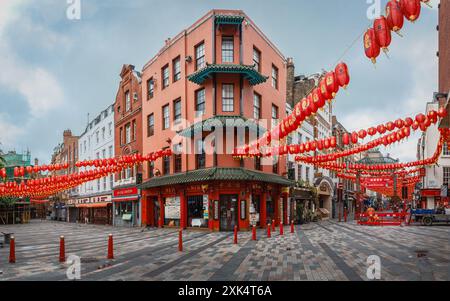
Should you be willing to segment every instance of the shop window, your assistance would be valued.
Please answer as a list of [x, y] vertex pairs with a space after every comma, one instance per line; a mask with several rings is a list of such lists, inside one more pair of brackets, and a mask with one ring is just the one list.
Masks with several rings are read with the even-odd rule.
[[205, 219], [205, 213], [208, 209], [208, 196], [191, 196], [187, 198], [187, 221], [189, 227], [196, 227], [207, 228], [208, 226], [207, 219]]
[[256, 226], [260, 226], [260, 199], [261, 199], [259, 195], [252, 195], [252, 199], [250, 205], [249, 211], [250, 217], [250, 221], [255, 221], [253, 222]]
[[164, 215], [165, 219], [164, 224], [170, 226], [180, 226], [180, 197], [169, 197], [165, 199]]

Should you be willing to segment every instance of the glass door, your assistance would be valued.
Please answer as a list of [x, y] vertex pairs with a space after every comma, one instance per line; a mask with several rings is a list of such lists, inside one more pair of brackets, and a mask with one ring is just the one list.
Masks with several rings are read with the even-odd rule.
[[220, 195], [220, 231], [233, 231], [235, 225], [237, 225], [238, 198], [238, 195]]

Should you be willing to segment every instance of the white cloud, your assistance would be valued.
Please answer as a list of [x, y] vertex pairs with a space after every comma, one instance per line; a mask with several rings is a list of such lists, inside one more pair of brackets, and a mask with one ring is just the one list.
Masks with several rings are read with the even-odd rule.
[[[16, 56], [8, 44], [9, 41], [5, 38], [4, 33], [7, 26], [15, 22], [19, 22], [19, 17], [17, 9], [24, 1], [9, 1], [5, 2], [0, 2], [0, 66], [2, 66], [2, 71], [0, 74], [0, 85], [7, 89], [20, 93], [26, 99], [31, 113], [33, 117], [41, 117], [53, 109], [62, 105], [64, 98], [64, 93], [57, 80], [53, 75], [42, 67], [31, 66]], [[59, 36], [55, 34], [51, 35], [49, 31], [47, 36], [50, 36], [53, 43], [57, 43], [55, 39]]]
[[24, 132], [23, 128], [21, 128], [9, 122], [7, 116], [4, 114], [0, 114], [0, 149], [5, 150], [5, 149], [14, 148], [15, 144], [17, 140]]

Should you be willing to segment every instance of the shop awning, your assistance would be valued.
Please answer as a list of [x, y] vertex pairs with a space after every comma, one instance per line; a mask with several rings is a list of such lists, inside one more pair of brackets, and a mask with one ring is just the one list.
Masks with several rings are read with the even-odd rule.
[[35, 200], [31, 199], [30, 202], [32, 205], [36, 205], [45, 204], [49, 203], [49, 200]]
[[284, 177], [274, 174], [266, 173], [240, 168], [219, 168], [210, 168], [202, 169], [171, 175], [153, 178], [141, 185], [140, 188], [143, 189], [180, 184], [209, 181], [256, 181], [281, 185], [286, 186], [292, 186], [295, 182]]
[[138, 201], [139, 197], [140, 196], [129, 196], [127, 197], [113, 198], [112, 201], [115, 202], [125, 202], [134, 201]]
[[266, 82], [268, 78], [257, 71], [254, 66], [248, 65], [226, 64], [207, 64], [205, 67], [192, 74], [188, 76], [188, 80], [201, 86], [207, 79], [211, 78], [213, 74], [225, 73], [226, 74], [242, 74], [244, 78], [249, 81], [250, 85], [254, 86]]
[[88, 204], [77, 204], [76, 207], [79, 208], [103, 208], [109, 206], [107, 205], [112, 203], [106, 202], [102, 203], [98, 203]]
[[215, 23], [218, 25], [237, 25], [242, 24], [242, 23], [245, 18], [243, 15], [228, 15], [224, 14], [222, 15], [216, 15], [215, 18]]

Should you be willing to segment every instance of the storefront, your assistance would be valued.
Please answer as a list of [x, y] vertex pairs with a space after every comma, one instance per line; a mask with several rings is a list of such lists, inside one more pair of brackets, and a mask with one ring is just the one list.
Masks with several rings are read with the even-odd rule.
[[320, 177], [315, 180], [316, 188], [317, 186], [318, 200], [319, 204], [317, 209], [322, 217], [323, 218], [330, 218], [332, 213], [332, 209], [333, 187], [333, 183], [331, 179], [327, 177]]
[[47, 216], [49, 211], [49, 200], [37, 200], [31, 199], [30, 202], [31, 219], [46, 219]]
[[89, 224], [108, 225], [112, 225], [112, 205], [111, 194], [105, 195], [100, 195], [89, 197], [80, 198], [75, 200], [69, 200], [68, 206], [69, 212], [69, 222], [75, 222]]
[[291, 190], [290, 205], [290, 220], [294, 221], [295, 224], [304, 224], [307, 220], [307, 212], [312, 209], [312, 193], [310, 189], [306, 188], [294, 188]]
[[121, 227], [133, 227], [141, 225], [140, 209], [140, 190], [135, 186], [131, 187], [123, 188], [118, 188], [113, 190], [113, 196], [112, 200], [113, 206], [113, 225]]
[[[263, 228], [274, 219], [277, 224], [282, 221], [287, 225], [287, 194], [283, 194], [283, 187], [290, 185], [291, 181], [275, 175], [266, 176], [270, 180], [276, 183], [248, 181], [245, 177], [254, 178], [247, 172], [242, 174], [242, 169], [226, 169], [226, 175], [231, 180], [225, 181], [221, 180], [221, 169], [217, 168], [220, 173], [211, 173], [215, 176], [205, 179], [204, 173], [208, 173], [211, 169], [188, 172], [186, 175], [174, 175], [154, 178], [142, 184], [142, 220], [144, 225], [189, 228], [208, 229], [212, 231], [232, 231], [236, 225], [240, 230], [249, 230], [253, 224]], [[264, 179], [261, 172], [257, 174]], [[242, 180], [233, 180], [233, 178]]]
[[421, 192], [421, 198], [420, 207], [423, 209], [434, 209], [437, 207], [441, 200], [441, 189], [437, 188], [435, 189], [422, 189]]

